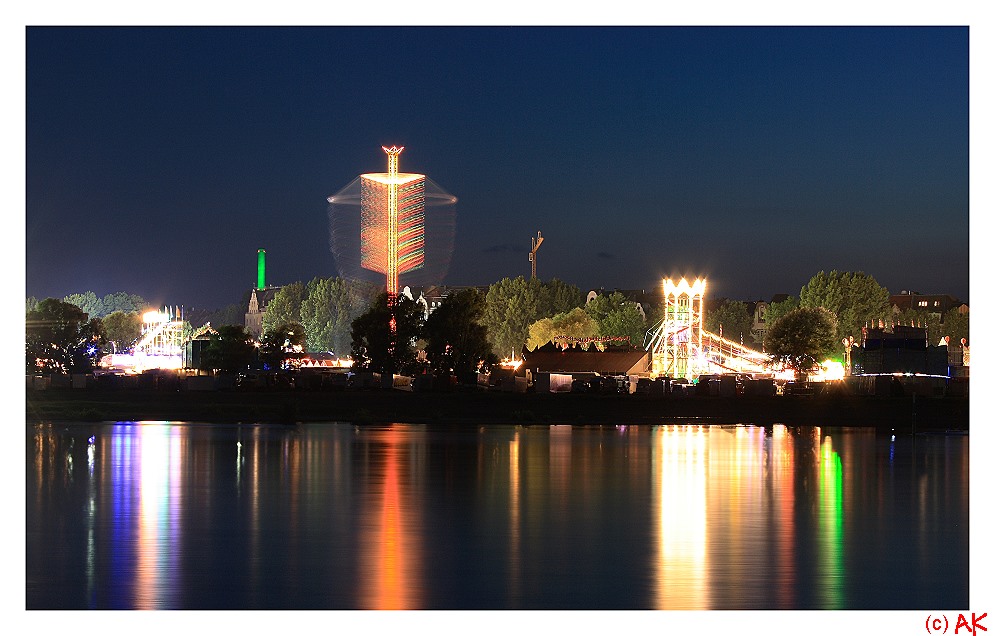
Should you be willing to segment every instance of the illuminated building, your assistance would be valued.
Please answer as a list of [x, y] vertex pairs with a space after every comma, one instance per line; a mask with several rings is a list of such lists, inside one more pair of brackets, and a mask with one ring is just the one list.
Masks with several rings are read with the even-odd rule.
[[[405, 147], [381, 147], [387, 155], [387, 172], [362, 174], [335, 195], [328, 197], [331, 241], [331, 247], [340, 276], [345, 278], [386, 281], [388, 292], [395, 296], [402, 290], [398, 278], [403, 275], [406, 285], [439, 285], [447, 272], [454, 244], [454, 205], [457, 199], [442, 189], [424, 174], [399, 172], [399, 156]], [[377, 274], [375, 279], [367, 274]]]

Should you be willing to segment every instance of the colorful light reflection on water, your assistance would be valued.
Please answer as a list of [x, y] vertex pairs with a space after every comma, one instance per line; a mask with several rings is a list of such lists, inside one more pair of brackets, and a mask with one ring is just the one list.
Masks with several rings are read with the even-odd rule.
[[27, 449], [27, 604], [29, 608], [626, 608], [688, 609], [961, 607], [967, 604], [967, 570], [968, 448], [965, 436], [892, 439], [867, 430], [789, 426], [471, 427], [436, 429], [424, 426], [357, 427], [334, 423], [279, 427], [150, 423], [86, 424], [29, 426]]

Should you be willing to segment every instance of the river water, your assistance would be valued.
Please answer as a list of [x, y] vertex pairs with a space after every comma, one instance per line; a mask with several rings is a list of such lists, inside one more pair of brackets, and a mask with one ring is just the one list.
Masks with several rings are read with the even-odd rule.
[[969, 457], [967, 435], [892, 436], [856, 428], [721, 426], [355, 426], [343, 423], [241, 426], [197, 423], [58, 423], [28, 424], [26, 451], [26, 605], [28, 609], [359, 609], [368, 608], [489, 609], [919, 609], [968, 607]]

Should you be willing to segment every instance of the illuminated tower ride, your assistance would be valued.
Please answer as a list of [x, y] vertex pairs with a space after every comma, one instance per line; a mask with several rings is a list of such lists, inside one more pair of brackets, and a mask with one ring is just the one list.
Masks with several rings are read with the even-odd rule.
[[652, 374], [656, 376], [682, 377], [691, 380], [703, 374], [749, 373], [754, 374], [770, 374], [770, 358], [763, 353], [704, 330], [704, 299], [706, 284], [705, 279], [696, 279], [692, 285], [683, 278], [677, 283], [670, 279], [663, 280], [664, 296], [664, 318], [650, 333], [650, 341], [646, 348], [652, 353]]
[[440, 284], [447, 270], [454, 242], [454, 205], [457, 198], [443, 190], [423, 174], [403, 173], [398, 170], [399, 156], [405, 147], [381, 146], [387, 157], [387, 173], [363, 173], [338, 193], [328, 198], [332, 250], [341, 276], [352, 279], [368, 279], [367, 272], [385, 276], [388, 294], [394, 297], [400, 292], [399, 276], [409, 274], [405, 278], [406, 284]]
[[404, 147], [382, 147], [388, 158], [388, 173], [370, 173], [361, 175], [361, 264], [365, 268], [385, 274], [388, 295], [395, 297], [399, 291], [398, 280], [399, 274], [422, 267], [424, 263], [425, 176], [420, 174], [398, 173], [398, 158]]
[[652, 352], [652, 371], [654, 375], [664, 375], [675, 377], [693, 378], [707, 371], [707, 363], [702, 348], [702, 325], [704, 317], [704, 296], [706, 284], [705, 279], [697, 279], [690, 285], [683, 277], [677, 285], [670, 278], [663, 280], [664, 294], [664, 316], [651, 341]]

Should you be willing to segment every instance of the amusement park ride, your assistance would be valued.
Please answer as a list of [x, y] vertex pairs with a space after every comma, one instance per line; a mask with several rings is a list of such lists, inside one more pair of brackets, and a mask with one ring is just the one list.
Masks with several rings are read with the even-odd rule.
[[677, 284], [670, 278], [663, 280], [664, 298], [664, 317], [648, 334], [646, 349], [651, 352], [652, 360], [651, 374], [655, 376], [666, 376], [693, 379], [701, 375], [737, 373], [772, 373], [769, 356], [706, 331], [703, 327], [705, 308], [704, 302], [706, 285], [705, 279], [696, 279], [692, 284], [683, 278]]
[[184, 329], [185, 322], [182, 317], [182, 312], [177, 312], [176, 308], [164, 308], [162, 312], [153, 310], [143, 314], [141, 334], [131, 347], [131, 353], [115, 353], [104, 357], [101, 361], [101, 367], [139, 373], [149, 369], [178, 369], [182, 367], [183, 357]]

